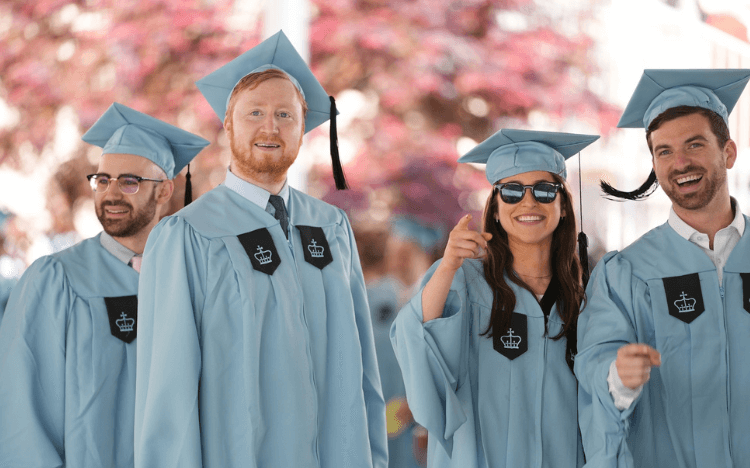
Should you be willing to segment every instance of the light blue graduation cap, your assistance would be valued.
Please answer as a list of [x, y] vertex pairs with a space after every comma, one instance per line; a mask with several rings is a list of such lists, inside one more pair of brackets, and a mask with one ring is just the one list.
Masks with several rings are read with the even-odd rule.
[[[107, 110], [81, 138], [86, 142], [103, 148], [102, 154], [132, 154], [148, 159], [164, 170], [169, 179], [172, 179], [210, 142], [201, 137], [118, 103], [113, 103]], [[185, 193], [185, 205], [189, 204], [192, 198], [192, 194], [189, 171], [188, 172]]]
[[712, 110], [722, 117], [726, 123], [730, 114], [750, 78], [750, 69], [704, 69], [700, 70], [680, 69], [667, 70], [645, 70], [618, 124], [618, 128], [647, 128], [654, 119], [668, 109], [680, 106], [693, 106]]
[[292, 83], [299, 89], [305, 100], [308, 108], [305, 120], [305, 134], [330, 119], [330, 134], [333, 171], [337, 189], [346, 189], [346, 183], [338, 152], [336, 121], [337, 112], [334, 98], [328, 95], [310, 69], [283, 32], [279, 31], [255, 47], [247, 51], [213, 72], [197, 81], [196, 84], [221, 121], [224, 121], [229, 101], [234, 89], [241, 79], [250, 74], [260, 72], [272, 68], [278, 69], [286, 73]]
[[537, 131], [533, 131], [509, 129], [501, 129], [460, 158], [457, 162], [468, 163], [486, 163], [485, 173], [488, 181], [492, 184], [504, 178], [530, 171], [547, 171], [566, 178], [566, 171], [565, 160], [576, 154], [599, 138], [597, 135], [590, 135]]
[[424, 252], [430, 252], [438, 246], [443, 236], [442, 230], [424, 225], [412, 219], [401, 216], [396, 216], [391, 223], [391, 233], [396, 237], [417, 243], [422, 248]]
[[[728, 124], [728, 118], [750, 78], [750, 69], [668, 69], [666, 70], [645, 70], [618, 124], [619, 128], [648, 128], [652, 121], [668, 109], [683, 106], [699, 107], [714, 111]], [[646, 181], [637, 189], [627, 192], [616, 189], [604, 181], [599, 182], [602, 189], [609, 199], [640, 200], [647, 198], [659, 186], [653, 169]]]
[[147, 158], [163, 169], [169, 179], [174, 178], [209, 142], [203, 138], [118, 103], [113, 103], [88, 131], [81, 138], [86, 142], [103, 148], [102, 154], [131, 154]]
[[0, 232], [1, 234], [4, 230], [7, 222], [11, 220], [15, 215], [11, 212], [4, 209], [0, 208]]

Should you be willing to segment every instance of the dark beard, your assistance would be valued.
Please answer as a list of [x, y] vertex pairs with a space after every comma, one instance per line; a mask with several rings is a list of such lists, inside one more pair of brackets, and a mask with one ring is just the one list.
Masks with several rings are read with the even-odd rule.
[[[698, 210], [707, 206], [714, 198], [722, 185], [726, 184], [727, 177], [726, 170], [721, 171], [719, 167], [714, 167], [714, 175], [708, 179], [709, 175], [706, 171], [703, 175], [705, 187], [702, 191], [686, 195], [682, 195], [675, 191], [671, 191], [671, 184], [668, 189], [662, 186], [665, 192], [672, 202], [683, 209], [690, 210]], [[691, 166], [681, 172], [683, 175], [700, 168]], [[670, 174], [670, 181], [681, 174]]]
[[[156, 190], [153, 190], [146, 205], [141, 210], [134, 211], [132, 205], [123, 200], [116, 203], [111, 201], [105, 201], [96, 207], [96, 214], [105, 232], [113, 237], [125, 238], [134, 236], [138, 234], [147, 226], [151, 223], [155, 216], [157, 207], [156, 200]], [[105, 218], [105, 206], [121, 206], [126, 208], [130, 211], [130, 215], [129, 219], [113, 220]]]

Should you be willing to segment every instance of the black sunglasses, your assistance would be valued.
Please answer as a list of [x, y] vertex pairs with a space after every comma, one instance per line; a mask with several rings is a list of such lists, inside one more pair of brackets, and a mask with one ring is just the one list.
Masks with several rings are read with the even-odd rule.
[[523, 185], [519, 183], [511, 182], [509, 183], [502, 183], [494, 185], [494, 188], [499, 190], [502, 201], [508, 204], [515, 204], [520, 202], [524, 197], [526, 189], [530, 189], [533, 196], [539, 203], [547, 204], [551, 203], [556, 199], [558, 191], [563, 187], [560, 183], [544, 182], [538, 182], [533, 185]]

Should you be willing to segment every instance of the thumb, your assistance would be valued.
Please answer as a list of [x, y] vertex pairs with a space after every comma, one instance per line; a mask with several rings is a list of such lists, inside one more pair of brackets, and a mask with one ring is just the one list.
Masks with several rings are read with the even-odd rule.
[[660, 366], [661, 362], [661, 357], [660, 353], [656, 350], [652, 348], [649, 347], [648, 351], [648, 355], [652, 366]]
[[483, 232], [481, 234], [483, 238], [487, 241], [491, 240], [493, 236], [491, 233]]

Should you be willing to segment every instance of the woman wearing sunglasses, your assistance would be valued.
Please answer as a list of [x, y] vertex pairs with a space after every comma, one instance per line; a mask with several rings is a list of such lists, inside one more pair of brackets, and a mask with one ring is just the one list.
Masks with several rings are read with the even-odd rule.
[[577, 422], [577, 384], [572, 370], [575, 351], [576, 321], [584, 297], [580, 264], [575, 252], [576, 225], [571, 196], [565, 185], [565, 160], [593, 142], [598, 136], [512, 130], [500, 130], [458, 161], [486, 163], [486, 175], [494, 187], [485, 207], [482, 233], [469, 230], [470, 215], [463, 217], [452, 231], [443, 258], [428, 271], [421, 291], [402, 309], [391, 330], [391, 338], [405, 381], [407, 398], [415, 420], [429, 431], [428, 467], [557, 468], [579, 467], [584, 463]]

